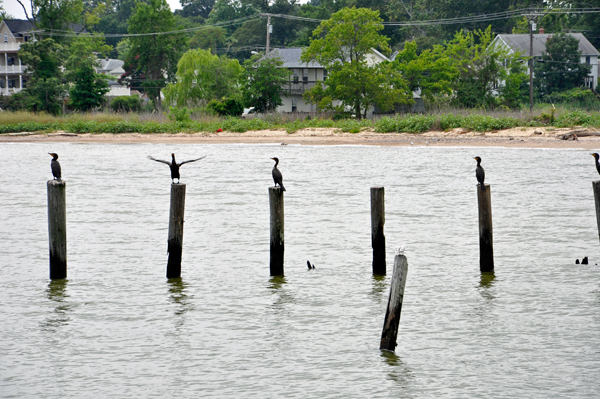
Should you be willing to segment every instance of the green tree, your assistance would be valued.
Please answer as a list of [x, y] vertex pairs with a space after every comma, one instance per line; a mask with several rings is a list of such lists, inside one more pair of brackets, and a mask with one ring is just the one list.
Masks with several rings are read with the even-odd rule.
[[[83, 12], [84, 8], [82, 0], [17, 0], [23, 9], [28, 20], [33, 24], [36, 29], [43, 28], [51, 30], [69, 30], [69, 23], [75, 23], [82, 22]], [[56, 36], [54, 40], [63, 40], [62, 37]]]
[[321, 97], [320, 108], [327, 104], [323, 100], [329, 99], [329, 107], [333, 107], [334, 101], [339, 101], [342, 108], [351, 108], [359, 119], [366, 116], [367, 111], [373, 104], [385, 111], [390, 109], [395, 104], [407, 104], [413, 101], [402, 75], [388, 63], [378, 63], [371, 61], [373, 49], [379, 49], [385, 52], [389, 51], [388, 38], [379, 34], [383, 27], [379, 12], [361, 8], [347, 8], [334, 13], [330, 19], [321, 23], [314, 31], [310, 46], [303, 50], [301, 60], [308, 63], [314, 61], [324, 66], [329, 72], [325, 88], [317, 86], [306, 93], [306, 98], [313, 101], [317, 96]]
[[491, 26], [484, 30], [478, 30], [467, 32], [461, 31], [457, 32], [452, 40], [446, 44], [446, 53], [450, 63], [457, 68], [458, 73], [453, 83], [454, 102], [458, 105], [468, 107], [495, 107], [499, 102], [496, 91], [499, 83], [506, 80], [509, 70], [504, 65], [513, 65], [520, 61], [520, 54], [510, 54], [506, 48], [501, 46], [490, 46], [494, 37], [491, 30]]
[[204, 29], [198, 30], [190, 40], [189, 43], [190, 48], [210, 49], [214, 55], [217, 53], [217, 48], [224, 45], [227, 41], [227, 33], [225, 29], [221, 27], [209, 27]]
[[584, 85], [584, 78], [590, 74], [591, 70], [591, 65], [580, 62], [581, 54], [579, 50], [579, 41], [575, 38], [566, 34], [557, 34], [548, 39], [546, 43], [546, 50], [541, 57], [543, 62], [534, 62], [534, 84], [540, 96], [544, 96], [551, 93], [570, 89]]
[[441, 94], [450, 95], [452, 92], [452, 83], [458, 75], [458, 68], [451, 61], [444, 46], [438, 45], [424, 51], [417, 55], [417, 49], [418, 45], [416, 41], [406, 42], [402, 51], [397, 54], [394, 61], [394, 66], [400, 71], [407, 82], [408, 86], [411, 91], [421, 90], [422, 97], [426, 98]]
[[215, 4], [215, 0], [179, 0], [182, 7], [181, 15], [185, 17], [197, 17], [199, 16], [205, 19], [208, 17], [213, 8]]
[[274, 111], [279, 106], [283, 104], [281, 97], [284, 92], [284, 87], [289, 81], [290, 72], [287, 68], [282, 68], [283, 62], [279, 57], [272, 55], [261, 58], [256, 54], [252, 59], [248, 60], [244, 63], [245, 71], [243, 91], [244, 104], [249, 107], [255, 107], [256, 111], [262, 113]]
[[109, 90], [107, 80], [107, 76], [97, 73], [95, 69], [99, 64], [96, 52], [102, 53], [106, 53], [110, 50], [110, 46], [105, 45], [102, 37], [82, 37], [74, 40], [70, 47], [71, 54], [66, 63], [67, 78], [72, 84], [69, 91], [71, 106], [77, 110], [82, 111], [88, 111], [102, 105], [105, 100], [104, 96]]
[[[127, 66], [125, 80], [129, 79], [130, 85], [132, 77], [141, 80], [141, 84], [138, 88], [145, 92], [152, 100], [156, 109], [161, 109], [161, 91], [169, 81], [174, 81], [177, 62], [185, 46], [185, 38], [179, 34], [148, 34], [150, 35], [133, 36], [129, 38], [131, 45], [128, 58], [126, 62]], [[137, 2], [133, 13], [129, 20], [129, 34], [142, 34], [172, 31], [176, 30], [174, 17], [166, 0], [150, 0], [146, 2]]]
[[27, 87], [24, 91], [27, 98], [27, 106], [29, 110], [37, 112], [42, 111], [54, 114], [60, 113], [62, 99], [66, 89], [63, 73], [63, 67], [67, 50], [50, 38], [37, 41], [20, 44], [19, 56], [31, 75]]
[[168, 85], [165, 91], [166, 102], [176, 104], [179, 108], [188, 106], [195, 107], [204, 105], [210, 100], [233, 96], [239, 93], [239, 80], [243, 73], [243, 69], [237, 60], [211, 54], [208, 50], [197, 49], [187, 51], [181, 58], [177, 65], [177, 81]]

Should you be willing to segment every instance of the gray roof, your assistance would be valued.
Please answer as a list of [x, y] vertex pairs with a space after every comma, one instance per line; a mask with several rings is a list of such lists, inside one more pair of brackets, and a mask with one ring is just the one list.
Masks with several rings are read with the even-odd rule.
[[116, 59], [99, 59], [101, 67], [99, 70], [105, 72], [109, 72], [122, 67], [124, 65], [124, 61]]
[[[33, 24], [29, 20], [13, 19], [4, 19], [4, 21], [8, 27], [15, 37], [23, 36], [23, 33], [34, 30]], [[69, 23], [69, 30], [70, 30], [76, 33], [86, 33], [85, 26], [78, 24]]]
[[[523, 56], [529, 56], [530, 40], [530, 34], [501, 34], [497, 36], [515, 51], [520, 51]], [[579, 41], [579, 50], [583, 56], [597, 56], [600, 54], [596, 48], [580, 33], [566, 33]], [[546, 49], [546, 41], [554, 34], [549, 34], [533, 34], [533, 56], [541, 56]]]
[[273, 57], [278, 56], [282, 59], [284, 68], [324, 68], [319, 63], [315, 62], [306, 63], [302, 62], [300, 58], [303, 48], [301, 47], [296, 47], [294, 48], [276, 48], [270, 51], [268, 55], [269, 58]]

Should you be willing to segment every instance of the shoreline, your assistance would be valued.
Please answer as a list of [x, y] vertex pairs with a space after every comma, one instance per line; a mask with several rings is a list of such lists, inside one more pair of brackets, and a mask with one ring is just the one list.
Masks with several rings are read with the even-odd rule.
[[[227, 132], [211, 133], [204, 132], [194, 133], [121, 133], [79, 134], [63, 132], [43, 133], [12, 133], [0, 135], [0, 143], [40, 143], [47, 142], [128, 144], [143, 143], [212, 144], [265, 144], [338, 145], [411, 146], [462, 146], [485, 147], [550, 148], [578, 148], [589, 149], [600, 148], [600, 132], [590, 128], [566, 128], [529, 127], [501, 130], [481, 133], [457, 129], [449, 131], [431, 131], [423, 133], [378, 133], [371, 130], [364, 130], [359, 133], [344, 133], [332, 128], [312, 128], [302, 129], [294, 133], [288, 133], [284, 130], [269, 130], [249, 131], [242, 133]], [[563, 135], [571, 136], [568, 140], [561, 139]]]

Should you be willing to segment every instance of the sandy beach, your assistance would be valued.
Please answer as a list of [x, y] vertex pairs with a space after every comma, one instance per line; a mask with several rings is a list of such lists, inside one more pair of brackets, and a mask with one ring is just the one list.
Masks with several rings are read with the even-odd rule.
[[44, 133], [12, 133], [0, 135], [0, 143], [21, 142], [127, 143], [186, 143], [231, 144], [243, 143], [250, 144], [269, 143], [315, 145], [360, 145], [393, 146], [425, 145], [432, 146], [491, 146], [537, 148], [576, 148], [593, 149], [600, 148], [600, 131], [588, 128], [559, 128], [541, 127], [531, 128], [527, 127], [487, 132], [483, 133], [457, 129], [449, 131], [432, 131], [418, 134], [408, 133], [378, 133], [371, 130], [365, 130], [358, 133], [346, 133], [330, 128], [315, 128], [303, 129], [293, 133], [288, 133], [284, 130], [271, 130], [249, 131], [242, 133], [229, 132], [209, 133], [205, 132], [169, 134], [160, 133], [152, 134], [127, 133], [117, 134], [77, 134], [64, 132]]

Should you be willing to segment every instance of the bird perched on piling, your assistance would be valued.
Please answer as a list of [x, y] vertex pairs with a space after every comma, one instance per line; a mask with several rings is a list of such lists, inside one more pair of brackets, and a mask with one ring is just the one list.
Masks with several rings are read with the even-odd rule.
[[276, 157], [270, 159], [275, 160], [275, 164], [272, 171], [272, 174], [275, 185], [276, 188], [278, 184], [281, 187], [282, 191], [286, 191], [286, 190], [282, 183], [282, 175], [277, 166], [280, 160]]
[[59, 162], [58, 161], [58, 155], [55, 153], [48, 153], [53, 157], [51, 163], [51, 169], [54, 179], [61, 181], [61, 167]]
[[315, 268], [314, 264], [311, 265], [310, 261], [307, 260], [307, 265], [309, 270], [315, 269]]
[[204, 158], [206, 157], [204, 156], [200, 158], [189, 160], [178, 163], [176, 162], [174, 153], [172, 153], [172, 161], [170, 162], [163, 160], [156, 159], [151, 156], [147, 156], [151, 160], [167, 164], [170, 168], [171, 172], [171, 176], [173, 184], [175, 183], [174, 180], [175, 178], [178, 179], [178, 185], [179, 183], [180, 177], [179, 168], [184, 164], [188, 163], [195, 162]]
[[477, 156], [473, 158], [477, 161], [476, 173], [476, 177], [483, 190], [485, 189], [484, 181], [485, 179], [485, 173], [483, 168], [481, 165], [481, 158]]
[[598, 153], [592, 153], [591, 155], [595, 158], [595, 162], [596, 168], [599, 174], [600, 174], [600, 166], [599, 159], [600, 157]]

